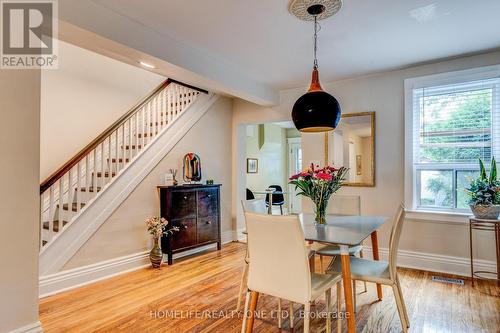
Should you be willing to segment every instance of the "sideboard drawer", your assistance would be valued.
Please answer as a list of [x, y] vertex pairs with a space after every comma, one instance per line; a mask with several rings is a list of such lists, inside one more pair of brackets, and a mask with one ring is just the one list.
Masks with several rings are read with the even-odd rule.
[[201, 217], [212, 216], [217, 215], [218, 205], [218, 196], [217, 198], [218, 190], [216, 189], [204, 189], [197, 191], [198, 201], [198, 216]]
[[171, 219], [179, 219], [192, 217], [196, 217], [196, 191], [174, 191], [170, 193], [172, 202], [169, 214]]
[[174, 231], [174, 233], [170, 235], [172, 242], [172, 249], [174, 250], [192, 246], [197, 244], [197, 227], [196, 218], [189, 219], [175, 220], [172, 223], [172, 225], [178, 227], [180, 231]]
[[218, 238], [218, 218], [219, 217], [215, 216], [210, 217], [198, 218], [197, 223], [197, 231], [198, 243], [203, 243], [216, 241]]

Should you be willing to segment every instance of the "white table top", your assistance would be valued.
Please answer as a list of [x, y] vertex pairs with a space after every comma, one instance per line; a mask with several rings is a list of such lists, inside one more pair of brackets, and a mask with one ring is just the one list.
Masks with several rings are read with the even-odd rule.
[[377, 230], [380, 226], [386, 222], [389, 218], [381, 216], [346, 216], [326, 215], [326, 224], [322, 225], [315, 223], [315, 214], [301, 214], [300, 217], [305, 237], [306, 240], [327, 243], [354, 246], [361, 244], [363, 240], [370, 236], [372, 232]]

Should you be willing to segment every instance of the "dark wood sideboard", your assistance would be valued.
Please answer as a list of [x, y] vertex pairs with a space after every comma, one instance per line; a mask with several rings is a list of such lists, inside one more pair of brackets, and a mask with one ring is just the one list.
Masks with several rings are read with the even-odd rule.
[[160, 201], [160, 216], [168, 220], [170, 226], [177, 226], [180, 230], [166, 236], [162, 236], [161, 245], [163, 253], [168, 255], [168, 264], [171, 265], [173, 261], [172, 258], [173, 254], [206, 245], [210, 244], [217, 243], [217, 249], [221, 250], [220, 188], [221, 184], [209, 185], [194, 185], [171, 186], [158, 186], [159, 197]]

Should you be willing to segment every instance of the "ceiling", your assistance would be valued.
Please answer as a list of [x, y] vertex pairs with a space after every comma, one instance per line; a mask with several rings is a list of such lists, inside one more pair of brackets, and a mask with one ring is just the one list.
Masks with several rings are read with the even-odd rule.
[[[321, 22], [322, 29], [319, 36], [319, 63], [323, 82], [382, 71], [401, 68], [414, 64], [500, 48], [500, 19], [500, 0], [465, 1], [461, 0], [344, 0], [344, 6], [338, 14]], [[124, 17], [156, 32], [182, 42], [232, 68], [237, 68], [250, 79], [275, 89], [281, 89], [303, 86], [308, 83], [312, 62], [312, 23], [300, 21], [288, 13], [288, 0], [212, 0], [208, 1], [190, 0], [148, 1], [126, 0], [92, 0], [103, 9]]]

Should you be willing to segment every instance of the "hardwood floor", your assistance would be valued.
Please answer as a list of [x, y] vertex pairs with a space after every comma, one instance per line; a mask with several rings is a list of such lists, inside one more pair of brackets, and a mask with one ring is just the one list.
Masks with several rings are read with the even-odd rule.
[[[242, 318], [235, 311], [245, 244], [231, 243], [223, 247], [219, 253], [215, 251], [178, 261], [172, 266], [164, 266], [159, 270], [150, 268], [137, 271], [43, 299], [40, 304], [40, 318], [45, 332], [218, 332], [239, 332]], [[411, 325], [410, 332], [500, 332], [500, 287], [495, 283], [480, 282], [473, 290], [469, 280], [462, 286], [431, 281], [431, 273], [415, 270], [399, 269], [400, 276]], [[377, 295], [375, 284], [368, 284], [368, 293], [363, 293], [363, 284], [358, 282], [357, 313], [357, 332], [402, 332], [391, 288], [383, 287], [384, 300], [376, 303]], [[259, 299], [258, 309], [263, 318], [255, 320], [254, 332], [278, 332], [277, 319], [272, 317], [277, 308], [277, 299], [263, 295]], [[311, 332], [324, 332], [325, 319], [316, 318], [311, 320]], [[302, 332], [302, 321], [298, 318], [300, 309], [295, 306], [295, 332]], [[324, 309], [324, 300], [319, 300], [314, 308], [318, 313]], [[289, 320], [285, 319], [282, 331], [289, 332]], [[284, 300], [282, 308], [287, 309], [289, 304]], [[347, 329], [345, 320], [342, 328]], [[332, 327], [337, 327], [334, 319]]]

